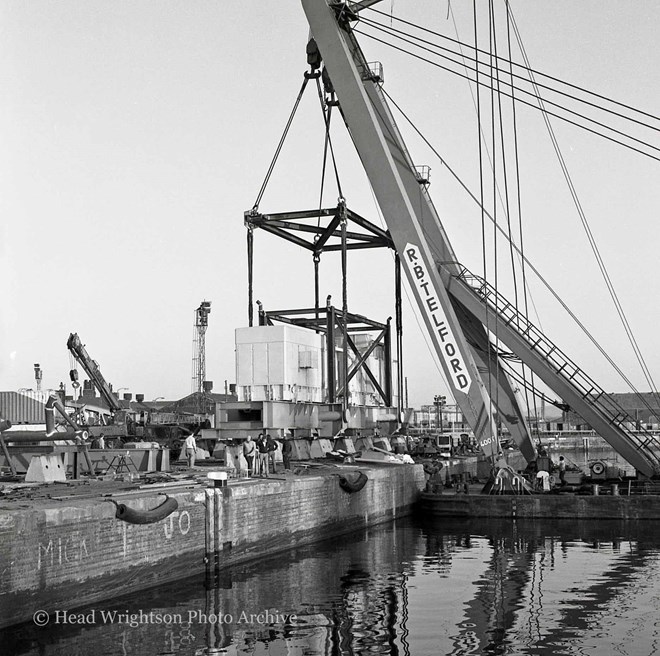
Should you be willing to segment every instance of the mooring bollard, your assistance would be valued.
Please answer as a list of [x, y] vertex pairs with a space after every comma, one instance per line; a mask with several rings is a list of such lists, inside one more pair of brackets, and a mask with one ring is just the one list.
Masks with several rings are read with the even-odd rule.
[[611, 494], [614, 496], [619, 496], [619, 485], [615, 483], [611, 485]]
[[601, 487], [597, 484], [593, 484], [592, 487], [592, 493], [594, 496], [598, 496], [599, 494], [599, 487]]
[[224, 529], [223, 499], [228, 491], [222, 491], [222, 488], [227, 488], [229, 474], [225, 471], [221, 472], [215, 472], [207, 473], [207, 479], [213, 482], [213, 488], [206, 488], [206, 515], [205, 519], [206, 547], [205, 561], [206, 567], [206, 585], [211, 588], [216, 587], [220, 566], [220, 553], [222, 549], [221, 537]]

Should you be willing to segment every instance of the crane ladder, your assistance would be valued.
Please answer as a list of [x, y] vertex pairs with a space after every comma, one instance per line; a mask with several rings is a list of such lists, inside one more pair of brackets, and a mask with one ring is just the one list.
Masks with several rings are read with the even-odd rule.
[[[603, 417], [629, 445], [637, 449], [656, 473], [660, 473], [660, 460], [657, 437], [643, 429], [632, 432], [626, 424], [635, 423], [634, 419], [608, 394], [589, 376], [508, 301], [489, 283], [483, 278], [472, 273], [462, 265], [458, 265], [458, 274], [452, 266], [452, 278], [460, 282], [481, 300], [508, 327], [512, 329], [523, 338], [531, 350], [541, 356], [551, 370], [575, 390], [587, 405]], [[607, 436], [602, 436], [608, 441]]]

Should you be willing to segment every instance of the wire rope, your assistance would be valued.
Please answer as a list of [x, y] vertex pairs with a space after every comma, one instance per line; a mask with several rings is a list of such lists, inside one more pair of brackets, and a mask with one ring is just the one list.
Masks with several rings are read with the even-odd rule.
[[[496, 93], [493, 84], [493, 54], [496, 50], [496, 38], [494, 24], [495, 19], [493, 1], [489, 0], [488, 10], [489, 26], [490, 76], [490, 84], [491, 140], [494, 166], [492, 168], [492, 193], [494, 222], [497, 222], [497, 204], [496, 200], [498, 191], [497, 164], [496, 119]], [[497, 238], [497, 230], [493, 225], [493, 279], [495, 291], [495, 312], [499, 315], [499, 268]], [[495, 321], [495, 343], [499, 345], [499, 324]], [[499, 381], [499, 360], [495, 357], [495, 379]], [[499, 385], [497, 385], [495, 393], [495, 405], [499, 408]], [[489, 368], [491, 360], [489, 351]], [[490, 339], [488, 341], [490, 350]], [[490, 394], [492, 399], [492, 390]]]
[[323, 97], [318, 77], [316, 81], [320, 105], [325, 127], [324, 134], [324, 142], [321, 175], [318, 212], [319, 212], [317, 219], [317, 226], [320, 226], [321, 214], [323, 203], [323, 198], [327, 160], [329, 141], [330, 120], [329, 113], [327, 114], [324, 106]]
[[[494, 60], [501, 60], [503, 64], [509, 64], [511, 68], [508, 72], [497, 64], [493, 66], [490, 62], [485, 62], [479, 59], [479, 53], [490, 57], [489, 52], [480, 49], [476, 49], [475, 57], [470, 57], [410, 33], [363, 18], [361, 22], [366, 25], [416, 47], [431, 53], [453, 63], [458, 63], [442, 51], [468, 60], [475, 65], [469, 69], [474, 70], [482, 66], [499, 72], [505, 72], [511, 80], [507, 85], [515, 87], [513, 80], [517, 79], [525, 83], [530, 83], [530, 78], [513, 72], [512, 66], [521, 66], [513, 61], [494, 54]], [[598, 110], [656, 132], [660, 132], [660, 128], [608, 108], [537, 81], [536, 83], [538, 87]], [[443, 52], [438, 52], [418, 44], [425, 44]], [[521, 67], [530, 75], [532, 69]], [[536, 95], [531, 92], [518, 89], [530, 95]], [[456, 41], [459, 47], [465, 45], [460, 41]], [[569, 84], [560, 80], [556, 80], [561, 84]], [[656, 120], [660, 121], [660, 117], [652, 117]], [[559, 107], [564, 107], [556, 103], [552, 103]], [[585, 93], [591, 93], [585, 90]]]
[[[477, 108], [477, 132], [479, 159], [480, 205], [482, 209], [481, 216], [482, 263], [484, 279], [487, 277], [486, 232], [486, 222], [484, 212], [484, 186], [483, 163], [482, 131], [481, 100], [478, 79], [479, 70], [477, 72], [476, 98]], [[492, 388], [491, 384], [492, 378], [490, 368], [491, 363], [490, 350], [490, 340], [487, 338], [488, 346], [487, 350], [488, 380], [488, 392], [490, 404], [487, 410], [490, 418], [492, 412]], [[478, 45], [478, 40], [477, 0], [473, 0], [473, 16], [475, 47]], [[489, 323], [489, 315], [487, 312], [486, 317], [486, 332], [488, 336], [490, 330]], [[489, 421], [490, 438], [494, 439], [492, 423], [492, 421]]]
[[[532, 105], [524, 101], [518, 101], [531, 106], [541, 111], [546, 122], [547, 125], [548, 121], [548, 115], [553, 116], [560, 119], [576, 125], [590, 132], [593, 132], [609, 140], [616, 142], [625, 147], [629, 148], [647, 156], [653, 159], [660, 161], [659, 159], [632, 146], [623, 143], [606, 135], [604, 135], [582, 125], [575, 123], [564, 117], [560, 116], [548, 111], [543, 105], [544, 101], [540, 97], [537, 92], [535, 98], [540, 105]], [[649, 383], [650, 374], [637, 345], [636, 341], [633, 335], [631, 340], [631, 335], [629, 331], [629, 327], [627, 323], [627, 319], [624, 318], [622, 320], [626, 333], [631, 344], [637, 360], [639, 362], [645, 377], [652, 391], [652, 394], [658, 392], [655, 392], [655, 385], [651, 380]], [[411, 56], [421, 59], [426, 62], [430, 64], [438, 67], [463, 77], [461, 74], [446, 68], [438, 64], [413, 53], [411, 53], [394, 45], [365, 33], [353, 30], [368, 37], [380, 42], [393, 48], [401, 51]], [[638, 391], [633, 386], [632, 389], [640, 396], [640, 400], [646, 405], [647, 405], [645, 401]], [[516, 30], [517, 37], [522, 50], [522, 44], [514, 22], [514, 30]], [[481, 84], [483, 84], [478, 81], [478, 77], [476, 81], [468, 77], [469, 80], [476, 83], [477, 87]], [[589, 336], [592, 342], [596, 343], [594, 337], [590, 335]], [[557, 294], [552, 290], [553, 295], [557, 298], [559, 298]], [[599, 350], [604, 354], [604, 350], [598, 345]], [[627, 377], [624, 378], [628, 384], [632, 385], [629, 381]], [[611, 364], [615, 366], [612, 360], [607, 356]], [[492, 217], [488, 217], [495, 222], [495, 226], [497, 223]], [[562, 302], [563, 306], [566, 308], [568, 307]], [[509, 94], [502, 94], [509, 97]], [[621, 370], [615, 367], [620, 373]], [[501, 227], [498, 227], [498, 230], [501, 230]], [[593, 252], [596, 254], [596, 251]], [[616, 300], [615, 305], [616, 307]]]
[[[566, 164], [553, 128], [545, 112], [543, 116], [557, 156], [579, 216], [598, 265], [611, 297], [616, 310], [640, 367], [652, 393], [659, 399], [658, 391], [650, 371], [647, 365], [617, 294], [612, 281], [593, 234], [588, 220], [584, 211]], [[510, 12], [512, 25], [523, 57], [527, 63], [528, 58], [512, 12]]]
[[[511, 244], [520, 257], [524, 259], [526, 265], [535, 275], [544, 286], [567, 313], [629, 387], [634, 392], [641, 398], [641, 394], [626, 375], [603, 348], [582, 322], [568, 306], [541, 273], [521, 251], [516, 243]], [[443, 158], [389, 94], [383, 88], [382, 93], [388, 98], [427, 146], [440, 161], [473, 201], [479, 205], [479, 200], [469, 188]], [[492, 222], [493, 216], [484, 209], [484, 215]], [[498, 225], [497, 230], [506, 237], [504, 230]]]
[[[516, 105], [514, 93], [512, 88], [511, 101], [515, 173], [516, 189], [516, 205], [517, 211], [519, 240], [521, 252], [524, 253], [524, 247], [520, 174]], [[520, 263], [523, 293], [524, 316], [528, 321], [529, 315], [529, 297], [526, 276], [525, 259], [521, 258]], [[507, 51], [511, 74], [512, 72], [512, 60], [509, 11], [507, 10]], [[530, 382], [533, 390], [535, 386], [534, 373], [530, 368]], [[528, 393], [525, 386], [525, 395], [528, 414], [531, 414], [530, 410]], [[538, 418], [538, 410], [536, 404], [536, 397], [533, 395], [534, 416]], [[522, 366], [523, 381], [526, 385], [526, 367]], [[513, 247], [510, 241], [510, 246], [513, 261]], [[516, 308], [518, 306], [517, 288], [516, 290]], [[508, 0], [504, 1], [508, 9]], [[536, 424], [538, 434], [538, 420]], [[511, 229], [508, 234], [512, 234]]]
[[[660, 161], [660, 157], [647, 152], [639, 148], [569, 118], [546, 109], [540, 109], [538, 105], [518, 97], [514, 99], [520, 103], [561, 120], [654, 160]], [[386, 41], [366, 32], [354, 29], [354, 32], [436, 67], [480, 85], [486, 86], [486, 82], [478, 82], [470, 77], [436, 62]], [[552, 101], [544, 99], [546, 104], [555, 106], [577, 117], [595, 124], [651, 149], [660, 153], [660, 147], [650, 144], [586, 116]], [[536, 99], [538, 95], [523, 89], [516, 89]], [[504, 91], [499, 91], [503, 95], [512, 99], [512, 95]], [[438, 55], [455, 64], [461, 64], [454, 60]], [[427, 51], [428, 49], [414, 44], [410, 44]], [[406, 39], [392, 35], [409, 43]], [[502, 82], [508, 86], [514, 86], [507, 82]], [[475, 73], [478, 69], [469, 69]]]
[[[514, 142], [516, 191], [518, 212], [518, 221], [520, 228], [520, 240], [522, 249], [522, 219], [518, 162], [516, 111], [515, 104], [512, 99], [512, 107]], [[512, 238], [512, 230], [510, 226], [510, 208], [508, 194], [506, 188], [504, 201], [498, 187], [498, 196], [504, 207], [509, 229], [510, 242]], [[512, 272], [514, 287], [515, 306], [518, 307], [518, 292], [514, 249], [510, 246], [512, 265]], [[527, 301], [527, 285], [525, 277], [524, 263], [521, 259], [522, 284], [525, 302], [525, 319], [529, 317]], [[458, 39], [458, 29], [453, 10], [449, 3], [447, 19], [451, 16], [455, 34]], [[525, 388], [525, 404], [528, 416], [532, 415], [528, 392]], [[470, 84], [469, 88], [476, 115], [477, 107], [475, 93]], [[487, 147], [486, 152], [492, 169], [494, 164]], [[459, 45], [461, 59], [465, 57], [460, 41], [456, 41]], [[507, 29], [507, 46], [510, 54], [510, 38]], [[541, 319], [536, 311], [537, 320], [541, 326]], [[533, 385], [534, 374], [531, 370], [531, 379]], [[525, 369], [523, 365], [523, 377], [526, 378]], [[467, 65], [463, 65], [467, 73]], [[505, 180], [508, 178], [505, 173]]]
[[275, 165], [279, 157], [285, 140], [307, 85], [309, 78], [305, 76], [301, 87], [279, 142], [274, 155], [272, 159], [265, 177], [253, 206], [253, 211], [257, 211], [262, 198], [273, 171]]
[[[595, 97], [652, 119], [656, 121], [660, 121], [660, 117], [629, 105], [589, 90], [583, 87], [565, 81], [553, 76], [531, 68], [529, 65], [521, 64], [513, 61], [509, 52], [509, 58], [505, 61], [511, 65], [532, 73], [546, 78]], [[455, 39], [416, 24], [405, 20], [398, 17], [394, 17], [395, 20], [445, 40], [461, 45], [460, 40]], [[385, 15], [383, 13], [369, 6], [369, 10], [377, 14]], [[360, 19], [364, 23], [371, 22], [361, 14]], [[652, 129], [657, 130], [658, 128], [643, 123], [641, 124]], [[509, 0], [505, 0], [508, 10], [509, 8]], [[482, 54], [489, 54], [484, 51], [478, 51]], [[606, 108], [600, 108], [608, 111]], [[623, 118], [628, 118], [622, 115]]]

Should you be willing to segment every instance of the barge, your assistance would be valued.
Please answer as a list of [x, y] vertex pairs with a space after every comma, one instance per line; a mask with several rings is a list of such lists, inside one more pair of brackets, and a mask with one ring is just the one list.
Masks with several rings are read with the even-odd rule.
[[[420, 465], [380, 466], [316, 466], [309, 462], [303, 473], [279, 473], [270, 479], [246, 478], [229, 479], [227, 486], [213, 487], [203, 472], [173, 482], [147, 484], [108, 482], [77, 482], [18, 488], [0, 498], [0, 627], [29, 621], [36, 610], [67, 610], [119, 596], [128, 592], [195, 575], [212, 575], [229, 566], [381, 523], [411, 512], [425, 481], [423, 469]], [[144, 514], [161, 506], [167, 497], [176, 501], [176, 510], [154, 523], [132, 524], [118, 518], [117, 503]], [[341, 478], [353, 479], [358, 471], [368, 478], [361, 490], [347, 491], [340, 486]]]
[[629, 520], [660, 520], [660, 494], [637, 494], [633, 495], [601, 494], [599, 486], [594, 486], [597, 494], [579, 494], [572, 492], [560, 492], [548, 494], [510, 495], [492, 494], [488, 495], [480, 494], [481, 487], [469, 486], [467, 494], [453, 492], [440, 494], [428, 492], [420, 493], [419, 512], [426, 516], [445, 517], [507, 519], [545, 519], [598, 520], [604, 519]]

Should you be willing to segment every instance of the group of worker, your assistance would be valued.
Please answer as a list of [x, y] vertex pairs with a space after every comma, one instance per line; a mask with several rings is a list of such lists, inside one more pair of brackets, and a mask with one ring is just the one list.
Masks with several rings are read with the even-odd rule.
[[[276, 466], [275, 455], [279, 447], [277, 441], [272, 438], [270, 434], [266, 434], [260, 433], [255, 442], [249, 434], [243, 444], [243, 455], [247, 464], [248, 476], [252, 476], [269, 477], [269, 470], [276, 473]], [[284, 439], [281, 446], [284, 469], [289, 471], [292, 449], [292, 443], [290, 439]]]
[[[545, 451], [543, 454], [537, 461], [537, 470], [536, 477], [537, 489], [540, 491], [547, 492], [551, 490], [552, 486], [552, 478], [549, 470], [556, 468], [559, 474], [559, 483], [563, 488], [566, 484], [566, 462], [563, 456], [560, 456], [558, 464], [554, 465], [550, 459], [545, 456]], [[544, 460], [540, 466], [538, 466], [538, 461], [544, 458]]]
[[[275, 455], [278, 449], [278, 442], [272, 438], [270, 434], [260, 433], [255, 442], [249, 434], [243, 444], [243, 455], [247, 464], [248, 476], [268, 477], [276, 472], [276, 466]], [[188, 466], [192, 468], [195, 464], [197, 448], [194, 432], [186, 438], [183, 447]], [[291, 439], [284, 439], [281, 444], [282, 458], [285, 471], [290, 469], [291, 457], [293, 447]]]

